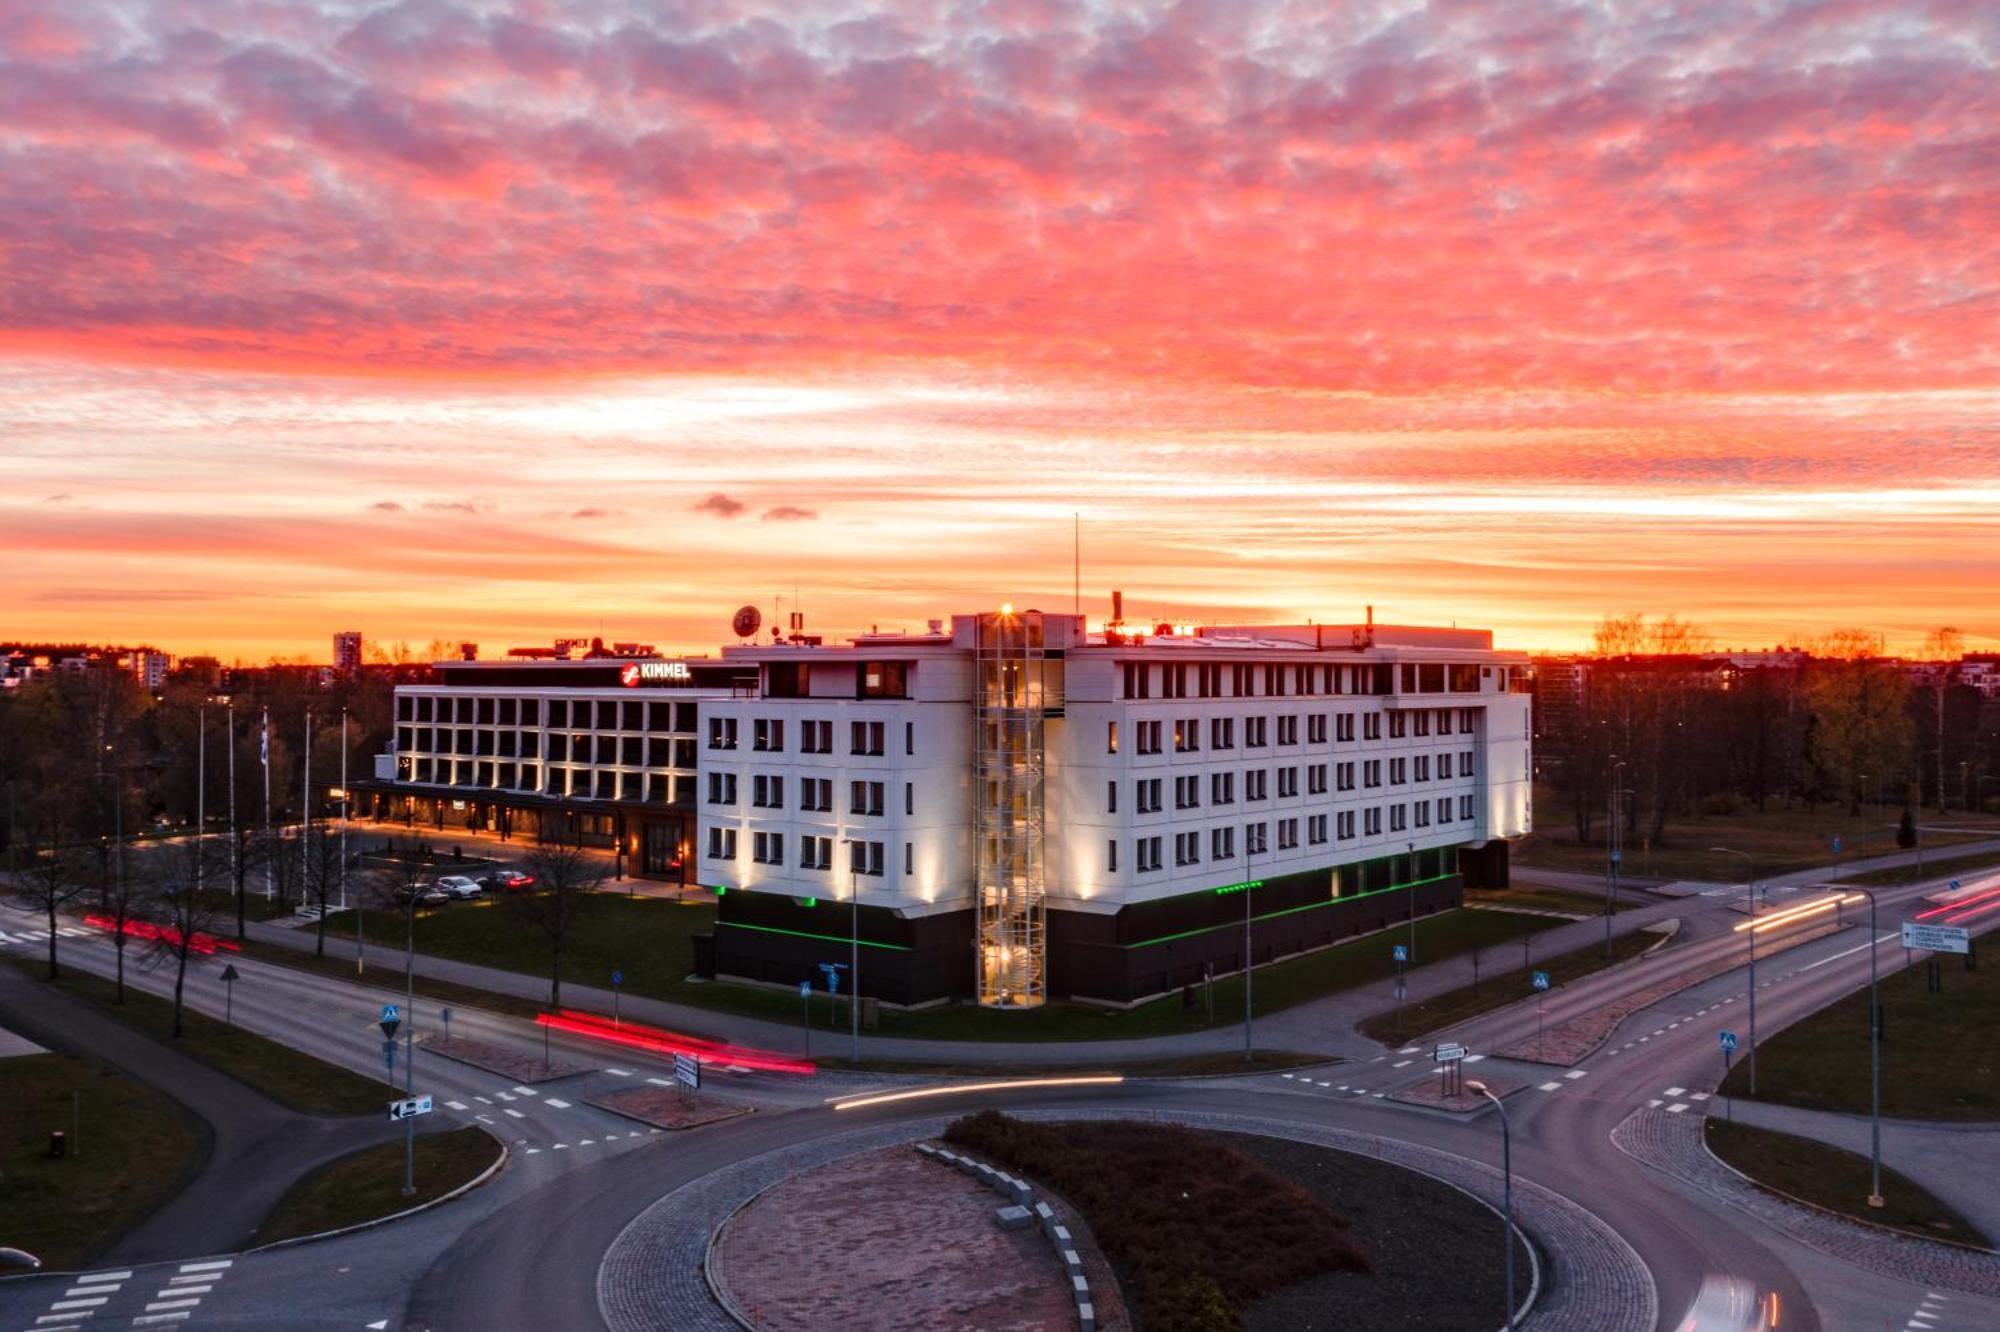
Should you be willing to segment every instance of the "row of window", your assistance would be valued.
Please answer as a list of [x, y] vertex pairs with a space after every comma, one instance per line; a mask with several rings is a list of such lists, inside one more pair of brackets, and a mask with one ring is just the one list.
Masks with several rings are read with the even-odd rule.
[[[1223, 697], [1477, 693], [1496, 668], [1474, 664], [1424, 663], [1364, 663], [1343, 665], [1316, 663], [1123, 662], [1122, 667], [1123, 697], [1128, 700], [1152, 698]], [[1507, 668], [1501, 666], [1498, 687], [1504, 693], [1507, 688]]]
[[[694, 702], [629, 700], [552, 699], [546, 701], [546, 724], [554, 728], [636, 732], [693, 734], [697, 726]], [[543, 724], [544, 700], [536, 698], [411, 695], [397, 695], [397, 721], [429, 724], [538, 727]]]
[[[815, 835], [803, 835], [796, 838], [797, 852], [796, 867], [803, 870], [830, 871], [833, 867], [835, 838]], [[884, 842], [848, 839], [847, 871], [851, 873], [878, 877], [884, 874]], [[756, 863], [775, 866], [786, 865], [786, 834], [774, 832], [756, 832], [751, 835], [751, 858]], [[739, 832], [732, 828], [713, 826], [708, 829], [706, 855], [709, 860], [734, 861], [739, 858]], [[914, 852], [912, 843], [904, 842], [904, 871], [906, 875], [913, 872]]]
[[[1386, 761], [1387, 785], [1395, 786], [1432, 781], [1433, 754], [1306, 765], [1306, 794], [1326, 795], [1330, 771], [1338, 792], [1357, 790], [1357, 768], [1363, 789], [1383, 787]], [[1243, 800], [1251, 802], [1268, 799], [1270, 773], [1276, 772], [1278, 799], [1290, 799], [1299, 796], [1300, 767], [1288, 766], [1271, 770], [1256, 768], [1242, 771]], [[1475, 751], [1467, 750], [1456, 755], [1447, 751], [1435, 755], [1436, 780], [1462, 778], [1475, 777]], [[1237, 773], [1232, 771], [1206, 773], [1209, 805], [1227, 805], [1237, 802]], [[1188, 774], [1174, 777], [1174, 808], [1184, 810], [1202, 806], [1203, 774]], [[1164, 778], [1141, 778], [1133, 781], [1136, 812], [1143, 814], [1160, 811]], [[1107, 784], [1107, 812], [1117, 813], [1120, 782], [1110, 779]]]
[[613, 800], [659, 804], [671, 803], [681, 791], [692, 799], [692, 774], [677, 778], [661, 773], [616, 772], [600, 768], [573, 768], [533, 763], [439, 759], [404, 756], [398, 772], [401, 779], [415, 783], [530, 792], [571, 798]]
[[[1473, 819], [1473, 796], [1465, 795], [1386, 806], [1389, 832], [1454, 823]], [[1376, 806], [1357, 811], [1340, 811], [1330, 817], [1327, 813], [1307, 816], [1303, 821], [1305, 845], [1327, 845], [1331, 825], [1333, 840], [1353, 840], [1357, 835], [1357, 816], [1361, 837], [1382, 835], [1385, 807]], [[1202, 863], [1204, 839], [1210, 862], [1233, 861], [1237, 852], [1236, 827], [1229, 825], [1200, 830], [1176, 833], [1173, 837], [1174, 864], [1180, 868]], [[1161, 835], [1137, 838], [1134, 843], [1134, 864], [1139, 873], [1162, 869], [1164, 840]], [[1275, 819], [1278, 851], [1294, 850], [1300, 845], [1301, 818]], [[1246, 857], [1266, 854], [1267, 822], [1243, 824], [1243, 844]], [[1107, 838], [1107, 872], [1118, 872], [1120, 841]]]
[[[848, 754], [880, 757], [885, 753], [885, 723], [878, 721], [854, 721], [850, 723]], [[795, 719], [800, 740], [798, 752], [808, 754], [829, 754], [833, 752], [833, 722], [822, 719]], [[756, 718], [752, 720], [752, 750], [760, 752], [786, 752], [786, 722], [784, 718]], [[728, 751], [739, 748], [739, 723], [737, 718], [717, 716], [709, 719], [707, 745], [709, 750]], [[904, 754], [914, 755], [914, 722], [904, 722]]]
[[696, 758], [693, 739], [655, 736], [550, 733], [545, 745], [540, 731], [440, 730], [404, 727], [399, 729], [397, 752], [446, 756], [516, 758], [641, 767], [694, 769]]
[[[880, 817], [885, 811], [885, 782], [857, 780], [849, 783], [848, 814]], [[787, 779], [780, 774], [758, 774], [752, 777], [752, 806], [765, 809], [783, 809], [787, 807]], [[833, 808], [833, 779], [805, 777], [798, 780], [799, 809], [809, 812], [830, 812]], [[735, 805], [738, 794], [738, 777], [735, 773], [712, 772], [708, 774], [707, 800], [710, 805]], [[914, 783], [905, 782], [904, 814], [914, 815]]]
[[[1475, 734], [1479, 709], [1451, 709], [1446, 708], [1361, 713], [1360, 717], [1362, 738], [1370, 741], [1382, 739], [1385, 722], [1389, 739], [1440, 735], [1465, 734]], [[1272, 717], [1256, 716], [1243, 718], [1217, 717], [1208, 718], [1208, 747], [1219, 752], [1236, 749], [1238, 720], [1242, 721], [1242, 741], [1245, 749], [1269, 746]], [[1349, 712], [1305, 714], [1306, 744], [1326, 744], [1330, 719], [1337, 742], [1355, 741], [1357, 713]], [[1132, 724], [1136, 753], [1143, 755], [1163, 753], [1166, 722], [1150, 718]], [[1172, 722], [1171, 745], [1177, 754], [1201, 751], [1203, 728], [1200, 718], [1181, 718]], [[1282, 747], [1299, 745], [1300, 713], [1276, 716], [1276, 743]], [[1120, 751], [1120, 721], [1107, 722], [1107, 753]]]

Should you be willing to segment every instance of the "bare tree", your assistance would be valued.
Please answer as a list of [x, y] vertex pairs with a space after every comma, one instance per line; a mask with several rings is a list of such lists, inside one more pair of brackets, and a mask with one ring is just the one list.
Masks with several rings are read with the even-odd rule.
[[47, 979], [59, 979], [58, 938], [59, 912], [86, 891], [93, 879], [83, 854], [70, 840], [73, 832], [69, 803], [54, 793], [46, 793], [34, 803], [27, 829], [27, 853], [14, 880], [15, 893], [28, 905], [44, 914], [47, 927]]
[[121, 846], [114, 860], [112, 876], [100, 895], [101, 910], [109, 925], [116, 961], [115, 984], [115, 1002], [122, 1005], [125, 1001], [126, 949], [132, 937], [133, 923], [147, 917], [158, 871], [155, 857], [137, 856], [127, 858]]
[[196, 891], [196, 885], [204, 879], [209, 848], [202, 839], [164, 847], [154, 861], [160, 878], [157, 889], [146, 895], [146, 916], [158, 927], [148, 942], [145, 964], [151, 967], [171, 964], [175, 969], [172, 1036], [179, 1038], [183, 1033], [184, 989], [188, 969], [214, 951], [214, 930], [221, 913], [214, 895]]
[[325, 956], [326, 922], [328, 911], [342, 885], [340, 850], [337, 836], [323, 823], [303, 825], [299, 836], [304, 839], [304, 864], [303, 887], [305, 905], [316, 910], [317, 916], [315, 957]]
[[560, 1007], [561, 971], [568, 939], [582, 908], [583, 897], [603, 883], [608, 876], [608, 868], [575, 839], [566, 837], [542, 842], [525, 858], [524, 869], [535, 880], [532, 890], [508, 897], [510, 909], [542, 934], [550, 950], [550, 1008]]

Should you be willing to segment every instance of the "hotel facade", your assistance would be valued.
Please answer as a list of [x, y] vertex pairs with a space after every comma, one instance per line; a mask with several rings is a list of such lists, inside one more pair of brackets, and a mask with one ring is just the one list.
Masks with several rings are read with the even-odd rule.
[[716, 658], [438, 664], [439, 684], [398, 688], [395, 742], [360, 795], [379, 816], [560, 831], [615, 848], [635, 872], [715, 889], [719, 919], [691, 962], [702, 974], [784, 985], [821, 980], [821, 963], [845, 963], [858, 932], [862, 992], [901, 1005], [964, 997], [1010, 1009], [1064, 997], [1127, 1004], [1241, 969], [1246, 949], [1258, 965], [1459, 904], [1465, 887], [1505, 884], [1508, 842], [1531, 830], [1528, 658], [1495, 650], [1486, 631], [1366, 625], [1087, 627], [1080, 616], [1005, 609], [935, 621], [925, 634], [868, 634], [834, 645], [801, 635], [724, 647]]

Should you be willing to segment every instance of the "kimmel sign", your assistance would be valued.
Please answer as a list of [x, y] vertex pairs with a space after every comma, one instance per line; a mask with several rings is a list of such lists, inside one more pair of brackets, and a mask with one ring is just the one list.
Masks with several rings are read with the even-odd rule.
[[674, 661], [627, 662], [621, 669], [620, 682], [627, 687], [635, 687], [644, 684], [682, 684], [691, 681], [691, 672], [686, 662]]

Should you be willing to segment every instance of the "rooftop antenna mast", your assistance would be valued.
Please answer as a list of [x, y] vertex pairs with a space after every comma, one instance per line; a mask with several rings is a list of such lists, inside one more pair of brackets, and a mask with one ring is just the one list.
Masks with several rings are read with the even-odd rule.
[[1073, 520], [1073, 613], [1080, 616], [1080, 512], [1074, 512]]

